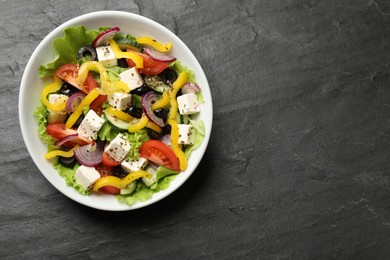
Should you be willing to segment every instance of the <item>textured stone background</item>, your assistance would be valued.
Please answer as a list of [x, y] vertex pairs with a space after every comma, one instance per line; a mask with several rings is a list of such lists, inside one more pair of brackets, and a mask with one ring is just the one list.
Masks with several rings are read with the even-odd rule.
[[[269, 259], [385, 259], [390, 257], [390, 137], [389, 133], [390, 123], [390, 2], [382, 0], [313, 0], [191, 1], [168, 0], [162, 1], [40, 1], [0, 1], [0, 97], [2, 108], [0, 115], [0, 255], [2, 259], [60, 259], [64, 258], [97, 259], [117, 258], [152, 259], [221, 259], [226, 258]], [[19, 86], [26, 63], [37, 45], [55, 27], [76, 16], [97, 10], [122, 10], [140, 14], [157, 21], [176, 33], [192, 50], [204, 69], [210, 84], [215, 109], [212, 137], [205, 157], [190, 180], [176, 192], [157, 204], [136, 211], [116, 213], [99, 211], [82, 206], [68, 199], [52, 187], [40, 173], [30, 158], [22, 140], [17, 109]]]

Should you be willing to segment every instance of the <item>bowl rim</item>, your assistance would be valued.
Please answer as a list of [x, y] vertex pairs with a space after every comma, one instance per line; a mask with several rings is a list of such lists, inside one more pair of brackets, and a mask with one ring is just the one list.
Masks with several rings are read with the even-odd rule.
[[[35, 164], [43, 176], [60, 192], [72, 200], [83, 205], [100, 210], [111, 211], [125, 211], [139, 209], [155, 203], [165, 198], [171, 194], [184, 184], [197, 168], [204, 155], [209, 142], [212, 128], [213, 116], [213, 108], [210, 89], [206, 76], [198, 61], [192, 52], [184, 42], [176, 35], [164, 26], [157, 22], [151, 19], [135, 13], [120, 11], [106, 10], [108, 11], [98, 11], [85, 14], [78, 16], [67, 21], [58, 26], [45, 36], [35, 49], [29, 59], [24, 70], [20, 86], [18, 102], [18, 107], [19, 121], [23, 139], [29, 153]], [[201, 145], [196, 151], [201, 155], [194, 158], [189, 157], [193, 160], [193, 167], [191, 171], [185, 173], [186, 175], [177, 182], [173, 180], [168, 189], [153, 194], [153, 197], [143, 202], [138, 202], [131, 206], [119, 202], [114, 198], [112, 198], [116, 201], [115, 205], [98, 205], [92, 201], [82, 200], [82, 195], [75, 191], [73, 187], [66, 185], [65, 189], [60, 185], [52, 180], [45, 171], [45, 167], [41, 164], [43, 157], [39, 158], [35, 152], [30, 139], [32, 135], [28, 129], [27, 120], [32, 118], [34, 113], [24, 113], [25, 108], [24, 103], [26, 98], [25, 93], [27, 90], [27, 78], [32, 69], [34, 62], [42, 51], [43, 46], [47, 45], [49, 42], [52, 47], [52, 41], [56, 38], [61, 36], [65, 28], [72, 26], [82, 25], [82, 22], [89, 19], [107, 18], [113, 16], [123, 18], [134, 19], [140, 22], [152, 25], [168, 35], [169, 38], [179, 43], [181, 48], [185, 51], [192, 63], [190, 68], [197, 71], [195, 75], [198, 81], [201, 78], [206, 85], [202, 84], [202, 94], [208, 98], [205, 102], [207, 105], [207, 111], [205, 123], [205, 137]], [[35, 127], [33, 137], [38, 138], [41, 142]], [[49, 51], [55, 53], [53, 49]], [[170, 187], [175, 183], [175, 187]], [[155, 195], [161, 193], [156, 197]], [[32, 119], [36, 122], [35, 118]]]

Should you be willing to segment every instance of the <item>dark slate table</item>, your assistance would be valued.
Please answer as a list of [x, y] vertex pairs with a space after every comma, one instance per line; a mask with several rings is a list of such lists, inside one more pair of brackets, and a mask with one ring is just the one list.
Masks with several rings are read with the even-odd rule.
[[[390, 50], [390, 2], [383, 0], [338, 0], [316, 1], [306, 0], [276, 1], [272, 0], [248, 1], [57, 1], [9, 1], [1, 1], [0, 18], [1, 139], [0, 152], [0, 259], [118, 259], [335, 259], [388, 259], [390, 252]], [[17, 111], [19, 86], [25, 66], [34, 49], [48, 33], [63, 22], [82, 14], [100, 10], [122, 10], [143, 15], [164, 25], [178, 35], [194, 53], [203, 67], [210, 83], [214, 106], [214, 118], [212, 135], [205, 157], [189, 181], [171, 196], [152, 206], [130, 212], [102, 212], [77, 204], [54, 189], [40, 173], [32, 161], [22, 140]]]

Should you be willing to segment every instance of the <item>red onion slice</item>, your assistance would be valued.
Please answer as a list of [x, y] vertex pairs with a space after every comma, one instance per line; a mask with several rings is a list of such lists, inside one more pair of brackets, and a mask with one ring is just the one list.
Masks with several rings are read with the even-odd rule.
[[148, 163], [151, 168], [155, 170], [157, 170], [158, 166], [159, 167], [161, 166], [151, 161], [148, 162]]
[[116, 33], [120, 31], [120, 28], [118, 27], [113, 27], [103, 32], [97, 36], [93, 42], [92, 46], [95, 48], [106, 44], [108, 40], [114, 37]]
[[83, 93], [81, 92], [77, 92], [73, 94], [68, 98], [68, 100], [66, 104], [66, 112], [70, 115], [81, 102], [85, 97], [86, 95]]
[[166, 62], [171, 62], [176, 60], [176, 58], [172, 56], [158, 51], [152, 48], [146, 47], [144, 47], [144, 53], [145, 53], [151, 57], [153, 59], [157, 61]]
[[64, 144], [77, 138], [78, 138], [78, 134], [76, 133], [74, 134], [72, 134], [64, 137], [58, 140], [54, 143], [54, 145], [59, 147], [64, 145]]
[[82, 165], [90, 167], [96, 166], [102, 162], [102, 156], [104, 149], [104, 144], [100, 142], [96, 143], [82, 146], [74, 150], [75, 157], [78, 162]]
[[162, 136], [159, 140], [169, 146], [170, 146], [170, 142], [171, 136], [168, 134], [166, 134]]
[[142, 104], [143, 110], [149, 119], [154, 123], [161, 127], [164, 127], [165, 125], [163, 119], [156, 116], [153, 111], [152, 109], [152, 105], [154, 102], [158, 100], [158, 96], [154, 91], [150, 91], [148, 92], [142, 96]]
[[195, 84], [197, 83], [192, 82], [188, 82], [186, 83], [185, 83], [181, 90], [183, 94], [194, 93], [198, 92], [200, 89], [199, 85]]

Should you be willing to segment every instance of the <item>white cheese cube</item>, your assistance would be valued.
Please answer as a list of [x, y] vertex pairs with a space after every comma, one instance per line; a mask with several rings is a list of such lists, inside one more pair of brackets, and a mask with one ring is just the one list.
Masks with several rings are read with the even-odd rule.
[[87, 114], [79, 126], [77, 130], [78, 134], [86, 138], [92, 139], [96, 140], [98, 133], [98, 132], [104, 123], [106, 121], [100, 117], [91, 109]]
[[155, 171], [151, 169], [147, 169], [147, 172], [152, 175], [151, 176], [150, 178], [145, 176], [143, 177], [142, 178], [143, 183], [147, 186], [150, 187], [154, 182], [155, 184], [157, 175], [156, 171]]
[[194, 143], [195, 135], [195, 130], [193, 126], [188, 124], [178, 124], [179, 137], [178, 142], [179, 144], [190, 145]]
[[131, 94], [128, 93], [116, 92], [112, 94], [109, 94], [107, 98], [109, 105], [117, 109], [121, 110], [125, 110], [131, 106]]
[[93, 167], [86, 167], [88, 166], [81, 165], [76, 171], [74, 177], [75, 175], [76, 182], [83, 186], [86, 189], [92, 186], [100, 177], [100, 175], [98, 171]]
[[139, 157], [138, 159], [132, 160], [127, 159], [122, 162], [121, 165], [122, 169], [130, 173], [131, 172], [135, 172], [139, 170], [144, 168], [147, 165], [148, 161], [148, 160], [142, 157]]
[[[49, 103], [54, 104], [58, 102], [58, 103], [63, 102], [61, 103], [66, 103], [68, 100], [68, 96], [61, 94], [49, 94], [48, 99]], [[63, 109], [59, 111], [52, 111], [50, 110], [48, 111], [61, 114], [65, 114], [65, 106], [64, 109]]]
[[143, 85], [143, 80], [136, 67], [133, 67], [119, 74], [120, 80], [126, 84], [127, 84], [130, 90], [133, 90]]
[[97, 58], [98, 56], [98, 61], [105, 67], [109, 67], [116, 66], [117, 64], [117, 59], [116, 59], [112, 50], [111, 46], [101, 46], [96, 48]]
[[194, 114], [200, 112], [200, 106], [199, 102], [195, 93], [187, 93], [189, 94], [184, 94], [178, 97], [177, 96], [177, 100], [179, 112], [181, 115], [185, 115]]
[[123, 134], [118, 134], [109, 144], [105, 149], [105, 152], [112, 157], [115, 161], [120, 162], [124, 159], [129, 152], [131, 147], [130, 143], [128, 142]]

